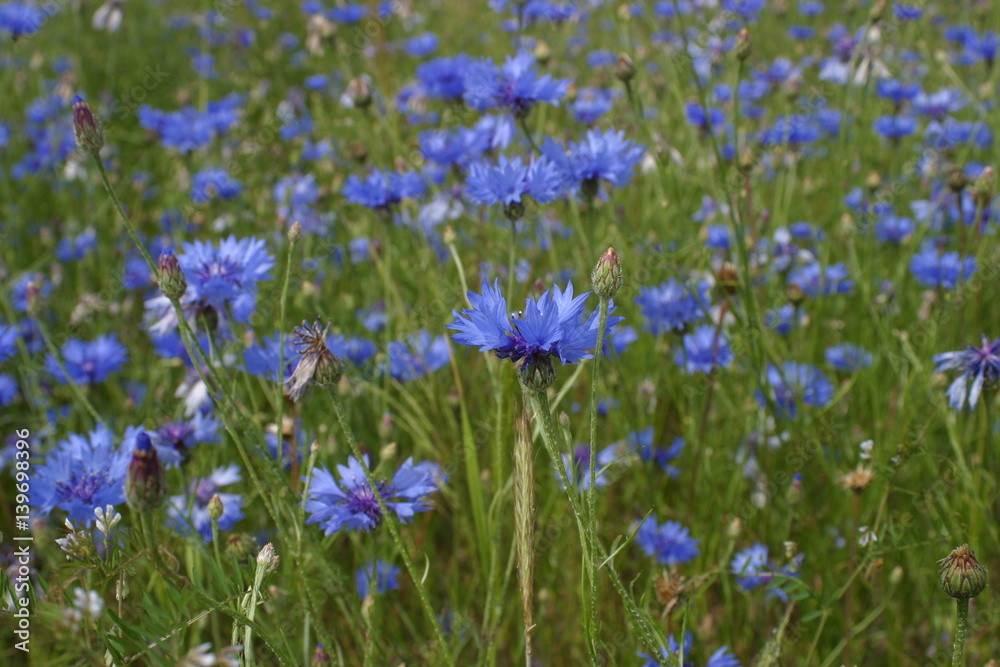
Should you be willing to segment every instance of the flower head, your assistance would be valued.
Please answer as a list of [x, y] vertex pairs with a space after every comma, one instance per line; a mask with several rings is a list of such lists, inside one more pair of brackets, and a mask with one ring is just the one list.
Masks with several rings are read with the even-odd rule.
[[38, 508], [43, 516], [58, 508], [67, 511], [71, 520], [81, 521], [88, 526], [93, 525], [96, 509], [119, 505], [125, 501], [125, 481], [132, 455], [129, 447], [113, 448], [113, 433], [103, 425], [99, 426], [87, 435], [70, 434], [68, 439], [59, 443], [59, 447], [48, 455], [46, 462], [35, 469], [31, 492], [31, 505]]
[[[453, 313], [456, 319], [446, 327], [459, 331], [451, 337], [458, 343], [479, 347], [480, 351], [494, 351], [497, 357], [521, 363], [522, 378], [552, 369], [552, 359], [558, 359], [564, 364], [573, 364], [593, 356], [586, 351], [596, 347], [597, 327], [597, 312], [592, 313], [587, 319], [583, 318], [583, 304], [590, 292], [574, 297], [572, 283], [568, 284], [564, 293], [557, 285], [536, 299], [528, 298], [524, 311], [513, 316], [508, 314], [506, 301], [500, 292], [498, 279], [492, 287], [484, 281], [481, 294], [469, 292], [468, 297], [473, 308]], [[608, 317], [609, 328], [623, 319], [619, 317]]]
[[[401, 569], [388, 563], [379, 558], [376, 563], [368, 562], [364, 567], [357, 570], [355, 576], [359, 596], [362, 600], [372, 593], [383, 594], [390, 590], [397, 590], [399, 586], [398, 577]], [[375, 584], [373, 592], [372, 587], [373, 579]], [[377, 570], [377, 575], [372, 571]]]
[[538, 77], [535, 58], [531, 53], [523, 52], [508, 58], [504, 65], [498, 68], [491, 59], [473, 62], [464, 69], [463, 81], [465, 102], [472, 108], [479, 111], [500, 108], [519, 118], [524, 118], [537, 103], [542, 102], [559, 106], [559, 101], [566, 93], [570, 82], [566, 80], [555, 80], [548, 74]]
[[[339, 481], [325, 468], [316, 468], [309, 490], [309, 498], [306, 502], [306, 511], [310, 513], [309, 524], [318, 523], [328, 536], [343, 529], [367, 531], [378, 526], [384, 517], [374, 492], [367, 480], [362, 464], [352, 456], [346, 466], [338, 464]], [[425, 503], [425, 497], [437, 490], [433, 472], [427, 466], [414, 465], [411, 457], [404, 463], [391, 480], [378, 482], [377, 488], [387, 508], [406, 524], [417, 512], [429, 511], [431, 507]], [[369, 464], [366, 456], [363, 466]]]
[[596, 195], [600, 181], [605, 181], [616, 187], [622, 188], [630, 182], [633, 169], [640, 161], [644, 153], [644, 148], [625, 138], [624, 131], [589, 129], [584, 140], [578, 143], [569, 142], [568, 150], [551, 140], [546, 141], [542, 149], [543, 154], [556, 166], [565, 182], [565, 187], [574, 189], [579, 188], [585, 196], [592, 197]]
[[[767, 368], [767, 380], [775, 395], [776, 404], [780, 411], [780, 416], [794, 419], [796, 414], [797, 400], [814, 407], [821, 407], [829, 403], [833, 396], [833, 386], [823, 373], [810, 365], [793, 362], [785, 362], [780, 368], [769, 364]], [[758, 402], [762, 405], [766, 404], [763, 394], [758, 390], [757, 395]]]
[[647, 556], [655, 556], [659, 563], [670, 565], [688, 562], [698, 556], [699, 552], [698, 546], [699, 541], [690, 537], [689, 530], [676, 521], [668, 521], [661, 525], [657, 525], [656, 519], [648, 518], [640, 527], [636, 536], [636, 541]]
[[677, 283], [673, 278], [658, 286], [640, 288], [640, 294], [635, 300], [647, 322], [647, 326], [654, 335], [664, 332], [683, 330], [687, 324], [700, 318], [709, 307], [708, 286], [706, 282], [695, 286], [688, 286]]
[[46, 362], [46, 369], [61, 383], [73, 382], [79, 385], [84, 385], [102, 382], [112, 373], [122, 367], [128, 360], [128, 352], [114, 333], [101, 336], [90, 342], [74, 338], [70, 338], [60, 351], [65, 372], [56, 357], [49, 353]]
[[990, 342], [984, 334], [981, 347], [968, 346], [967, 350], [942, 353], [934, 356], [935, 372], [942, 372], [948, 370], [959, 370], [963, 372], [953, 381], [948, 390], [949, 404], [953, 409], [962, 410], [968, 402], [968, 409], [975, 408], [984, 389], [992, 389], [1000, 378], [1000, 338]]
[[308, 384], [314, 380], [321, 386], [329, 389], [338, 383], [343, 372], [343, 364], [339, 357], [334, 354], [327, 345], [326, 338], [329, 325], [321, 329], [319, 319], [312, 325], [305, 321], [294, 331], [296, 335], [294, 344], [300, 357], [295, 369], [285, 383], [287, 395], [294, 401], [298, 401]]
[[200, 534], [206, 543], [212, 541], [212, 520], [208, 510], [213, 497], [218, 496], [223, 506], [223, 513], [218, 520], [218, 530], [230, 530], [236, 522], [243, 518], [242, 505], [243, 500], [240, 494], [221, 492], [221, 488], [238, 482], [242, 479], [239, 469], [236, 465], [229, 465], [215, 470], [209, 477], [197, 479], [193, 481], [186, 495], [171, 496], [167, 502], [169, 522], [176, 528], [183, 533], [194, 532]]

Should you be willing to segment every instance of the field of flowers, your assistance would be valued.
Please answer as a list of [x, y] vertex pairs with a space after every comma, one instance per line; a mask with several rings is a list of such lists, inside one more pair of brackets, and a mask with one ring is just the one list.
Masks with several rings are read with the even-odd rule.
[[0, 564], [0, 665], [819, 665], [995, 665], [1000, 652], [1000, 598], [989, 580], [1000, 568], [1000, 460], [995, 406], [1000, 370], [1000, 260], [996, 192], [999, 2], [965, 1], [671, 0], [614, 3], [601, 0], [383, 1], [185, 0], [0, 1]]

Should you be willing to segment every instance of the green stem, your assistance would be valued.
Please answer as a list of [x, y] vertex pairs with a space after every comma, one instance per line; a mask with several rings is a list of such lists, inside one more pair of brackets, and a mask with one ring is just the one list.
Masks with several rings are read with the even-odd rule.
[[588, 622], [592, 656], [599, 656], [598, 644], [599, 640], [599, 591], [597, 551], [597, 507], [596, 503], [597, 475], [597, 455], [596, 451], [598, 402], [599, 366], [601, 360], [609, 309], [609, 299], [601, 295], [599, 304], [597, 342], [595, 347], [591, 381], [589, 450], [589, 485], [587, 494], [590, 546], [590, 558], [588, 563], [590, 590], [590, 614]]
[[[288, 234], [289, 241], [286, 262], [286, 269], [280, 293], [278, 331], [279, 340], [278, 353], [277, 420], [278, 431], [277, 435], [276, 458], [280, 469], [282, 467], [283, 449], [283, 437], [284, 429], [283, 425], [284, 407], [284, 374], [285, 360], [284, 356], [285, 346], [285, 323], [288, 289], [291, 278], [291, 269], [295, 247], [299, 234]], [[298, 455], [297, 444], [293, 433], [292, 456], [295, 460]]]
[[952, 657], [952, 667], [962, 667], [966, 664], [963, 657], [968, 631], [968, 625], [969, 603], [969, 599], [956, 599], [956, 619], [955, 638]]
[[328, 392], [331, 398], [336, 416], [353, 455], [362, 469], [371, 490], [378, 503], [383, 519], [388, 528], [397, 549], [412, 580], [424, 611], [431, 625], [447, 664], [454, 665], [455, 661], [424, 587], [422, 579], [418, 575], [414, 564], [400, 533], [395, 515], [390, 512], [379, 489], [378, 484], [365, 459], [350, 427], [342, 400], [335, 388]]

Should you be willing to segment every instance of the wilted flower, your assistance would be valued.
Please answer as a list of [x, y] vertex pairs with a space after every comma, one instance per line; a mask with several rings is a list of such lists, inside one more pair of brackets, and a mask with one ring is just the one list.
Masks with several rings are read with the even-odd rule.
[[967, 400], [969, 410], [975, 408], [984, 389], [988, 390], [995, 387], [1000, 376], [1000, 337], [991, 342], [983, 334], [981, 347], [968, 346], [967, 350], [942, 353], [934, 356], [935, 372], [941, 372], [949, 370], [959, 370], [963, 372], [953, 381], [948, 390], [949, 404], [953, 409], [960, 410], [964, 408]]

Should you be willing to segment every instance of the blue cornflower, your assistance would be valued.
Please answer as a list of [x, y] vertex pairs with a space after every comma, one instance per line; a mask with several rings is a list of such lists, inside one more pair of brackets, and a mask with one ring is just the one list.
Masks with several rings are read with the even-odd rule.
[[913, 109], [918, 114], [927, 116], [937, 121], [942, 121], [949, 114], [963, 108], [968, 102], [958, 89], [944, 88], [934, 93], [919, 92], [912, 100]]
[[[590, 456], [589, 445], [582, 444], [575, 447], [572, 454], [562, 454], [562, 461], [564, 469], [571, 483], [575, 485], [578, 491], [588, 491], [590, 487]], [[611, 481], [606, 475], [610, 466], [619, 460], [620, 454], [616, 445], [610, 445], [597, 452], [596, 458], [597, 468], [595, 472], [596, 478], [596, 487], [606, 487]], [[560, 479], [560, 488], [562, 484]]]
[[647, 326], [654, 335], [664, 332], [683, 330], [687, 324], [700, 318], [709, 307], [708, 284], [703, 282], [696, 287], [679, 284], [672, 277], [669, 281], [658, 286], [648, 288], [644, 287], [640, 288], [640, 294], [635, 300], [647, 322]]
[[787, 336], [795, 326], [800, 326], [804, 320], [805, 314], [799, 309], [797, 318], [796, 315], [797, 311], [794, 305], [787, 304], [775, 310], [769, 310], [765, 315], [765, 326], [770, 329], [783, 336]]
[[716, 367], [727, 367], [732, 364], [734, 357], [724, 333], [713, 326], [708, 324], [699, 326], [691, 333], [683, 335], [683, 349], [678, 349], [673, 360], [689, 374], [693, 374], [698, 372], [709, 373]]
[[899, 216], [891, 213], [882, 217], [875, 223], [874, 228], [875, 235], [878, 241], [885, 243], [899, 244], [914, 233], [914, 224], [911, 218]]
[[733, 574], [737, 576], [737, 583], [745, 590], [751, 590], [762, 584], [770, 582], [772, 578], [768, 561], [769, 550], [767, 546], [759, 543], [755, 544], [742, 550], [733, 557], [730, 567]]
[[958, 283], [967, 279], [976, 270], [976, 263], [974, 257], [967, 257], [963, 262], [957, 252], [940, 252], [935, 242], [930, 241], [924, 243], [921, 249], [910, 261], [910, 269], [917, 281], [928, 288], [941, 288], [949, 290], [955, 288]]
[[4, 361], [14, 356], [17, 352], [17, 341], [20, 334], [16, 326], [0, 324], [0, 362]]
[[439, 39], [434, 33], [423, 33], [423, 34], [411, 37], [404, 42], [403, 47], [404, 51], [409, 55], [422, 58], [430, 55], [436, 51], [439, 45]]
[[132, 454], [131, 448], [124, 446], [115, 450], [113, 446], [113, 434], [106, 426], [100, 425], [87, 435], [72, 434], [47, 456], [45, 463], [34, 468], [30, 495], [31, 503], [44, 517], [57, 507], [68, 512], [70, 521], [81, 521], [89, 527], [95, 519], [94, 510], [99, 507], [119, 505], [125, 502], [125, 481]]
[[211, 168], [199, 172], [192, 177], [191, 194], [192, 201], [197, 204], [204, 204], [216, 197], [223, 199], [230, 199], [239, 195], [242, 190], [242, 184], [237, 180], [233, 178], [223, 169]]
[[[383, 519], [382, 511], [360, 463], [352, 455], [346, 466], [338, 464], [339, 482], [326, 468], [316, 467], [309, 491], [309, 497], [304, 508], [311, 514], [307, 524], [318, 523], [328, 536], [343, 529], [367, 531], [378, 526]], [[432, 508], [425, 503], [425, 497], [437, 490], [433, 473], [426, 465], [413, 465], [413, 459], [408, 458], [390, 482], [384, 481], [378, 482], [378, 489], [387, 507], [405, 524], [418, 512], [428, 511]], [[369, 462], [366, 455], [365, 466]]]
[[964, 409], [967, 400], [969, 410], [975, 408], [984, 389], [992, 389], [1000, 378], [1000, 337], [992, 342], [983, 334], [981, 348], [969, 346], [966, 350], [942, 353], [934, 356], [935, 372], [943, 372], [949, 370], [961, 370], [961, 375], [953, 381], [948, 390], [949, 404], [951, 408], [958, 410]]
[[676, 521], [667, 521], [662, 526], [658, 526], [656, 520], [650, 517], [639, 527], [635, 539], [646, 555], [656, 557], [658, 563], [669, 565], [684, 563], [692, 560], [698, 556], [699, 552], [698, 547], [699, 541], [690, 537], [689, 530]]
[[4, 373], [0, 373], [0, 407], [4, 407], [11, 404], [18, 395], [19, 389], [17, 382], [12, 376]]
[[599, 117], [612, 109], [614, 96], [611, 91], [599, 88], [585, 87], [578, 92], [577, 98], [573, 105], [574, 118], [578, 121], [590, 125], [595, 124]]
[[898, 141], [903, 138], [912, 134], [917, 130], [918, 126], [917, 120], [909, 116], [889, 115], [878, 117], [872, 126], [874, 130], [887, 139], [894, 141]]
[[[375, 579], [375, 593], [383, 594], [390, 590], [399, 590], [398, 577], [401, 569], [388, 563], [379, 558], [376, 563], [368, 562], [363, 568], [359, 568], [355, 574], [355, 578], [359, 597], [363, 600], [371, 594], [372, 580]], [[377, 570], [377, 575], [373, 578], [373, 570]]]
[[[293, 336], [285, 336], [284, 343], [285, 347], [283, 355], [280, 354], [281, 334], [276, 332], [272, 337], [262, 337], [259, 342], [252, 345], [244, 350], [243, 357], [245, 364], [245, 370], [252, 375], [262, 377], [272, 382], [284, 382], [290, 377], [297, 364], [299, 355], [293, 343]], [[279, 379], [279, 355], [283, 359], [285, 366], [283, 374]]]
[[465, 102], [473, 109], [481, 111], [497, 108], [503, 109], [517, 118], [524, 118], [537, 103], [548, 103], [558, 106], [561, 98], [565, 96], [570, 80], [555, 80], [548, 74], [539, 77], [536, 72], [536, 59], [532, 53], [523, 52], [508, 58], [504, 65], [498, 68], [491, 59], [474, 61], [466, 67], [463, 79]]
[[402, 341], [393, 341], [388, 344], [389, 375], [397, 381], [404, 382], [421, 378], [448, 365], [450, 358], [447, 340], [444, 335], [433, 337], [426, 331], [421, 331]]
[[0, 32], [5, 32], [15, 39], [36, 33], [47, 20], [48, 16], [40, 7], [33, 4], [17, 2], [10, 2], [0, 5]]
[[[112, 373], [120, 368], [127, 362], [129, 357], [127, 350], [120, 342], [114, 333], [100, 336], [96, 339], [89, 342], [74, 338], [70, 338], [59, 352], [66, 372], [75, 384], [82, 385], [102, 382]], [[45, 360], [46, 369], [62, 384], [69, 381], [60, 366], [57, 358], [50, 353]]]
[[828, 348], [825, 353], [825, 358], [828, 364], [839, 370], [851, 372], [870, 367], [872, 363], [872, 354], [863, 348], [855, 345], [845, 343]]
[[706, 228], [706, 247], [713, 249], [725, 251], [729, 250], [731, 243], [731, 237], [729, 228], [725, 225], [708, 225]]
[[705, 109], [700, 104], [694, 103], [688, 103], [685, 108], [686, 117], [688, 124], [699, 129], [703, 133], [707, 134], [710, 128], [713, 132], [717, 134], [723, 130], [725, 121], [725, 114], [722, 109], [712, 108], [706, 113]]
[[238, 466], [233, 464], [216, 469], [209, 477], [195, 480], [191, 485], [188, 495], [171, 496], [168, 501], [168, 521], [178, 530], [185, 533], [193, 531], [201, 535], [205, 542], [212, 542], [212, 521], [208, 512], [208, 504], [214, 495], [218, 494], [223, 504], [223, 513], [218, 522], [219, 531], [232, 529], [233, 525], [244, 517], [242, 509], [243, 498], [240, 494], [220, 492], [221, 487], [237, 483], [242, 479]]
[[839, 263], [827, 266], [824, 272], [819, 262], [814, 262], [798, 265], [790, 271], [788, 278], [788, 286], [797, 285], [808, 297], [827, 296], [834, 294], [850, 294], [853, 287], [853, 281], [848, 278], [848, 272], [845, 266]]
[[[793, 362], [786, 362], [779, 368], [768, 363], [767, 372], [767, 381], [774, 391], [776, 404], [779, 409], [779, 416], [794, 419], [796, 415], [797, 401], [801, 400], [804, 404], [816, 407], [823, 407], [833, 399], [833, 386], [822, 372], [810, 365]], [[762, 406], [766, 405], [763, 394], [758, 390], [755, 395]]]
[[[500, 291], [498, 278], [492, 288], [484, 281], [481, 295], [470, 291], [467, 295], [473, 308], [453, 313], [456, 319], [446, 327], [459, 331], [451, 337], [458, 343], [479, 347], [480, 351], [494, 351], [497, 357], [520, 363], [521, 378], [533, 386], [536, 379], [546, 386], [555, 378], [551, 358], [557, 358], [564, 364], [573, 364], [593, 356], [586, 351], [596, 347], [597, 325], [597, 311], [584, 320], [582, 308], [589, 292], [574, 298], [572, 283], [568, 283], [565, 293], [556, 286], [536, 299], [528, 298], [523, 314], [514, 317], [508, 316], [507, 303]], [[623, 318], [608, 317], [608, 329]]]
[[414, 172], [398, 173], [375, 169], [364, 180], [353, 174], [348, 178], [342, 190], [342, 194], [350, 201], [373, 209], [384, 210], [406, 198], [416, 198], [422, 196], [426, 190], [426, 185], [420, 175]]
[[466, 54], [460, 54], [454, 57], [443, 57], [430, 60], [418, 66], [416, 70], [416, 75], [428, 98], [455, 99], [463, 96], [465, 92], [464, 77], [471, 60]]
[[183, 252], [176, 257], [188, 283], [187, 293], [182, 297], [182, 305], [197, 304], [201, 307], [212, 307], [221, 318], [231, 306], [234, 319], [240, 322], [247, 322], [255, 306], [257, 282], [273, 278], [268, 271], [274, 266], [274, 257], [268, 252], [265, 240], [253, 238], [238, 239], [232, 235], [216, 244], [199, 241], [183, 244]]
[[220, 423], [210, 414], [198, 412], [190, 420], [179, 420], [169, 421], [161, 425], [150, 434], [164, 465], [172, 464], [178, 464], [190, 450], [200, 443], [211, 444], [218, 444], [220, 437], [219, 433]]
[[544, 158], [533, 160], [530, 164], [522, 166], [520, 158], [509, 159], [505, 156], [501, 155], [497, 166], [486, 163], [475, 163], [470, 166], [466, 184], [466, 194], [472, 201], [489, 206], [500, 203], [504, 205], [506, 214], [513, 220], [519, 219], [523, 214], [523, 197], [529, 195], [543, 205], [552, 201], [562, 194], [562, 179], [560, 174], [550, 162]]
[[567, 149], [548, 138], [542, 148], [542, 152], [555, 166], [564, 180], [564, 187], [571, 189], [580, 189], [586, 197], [596, 196], [600, 181], [606, 181], [617, 188], [625, 187], [631, 180], [633, 169], [641, 160], [645, 149], [625, 138], [624, 131], [609, 129], [603, 132], [594, 128], [587, 131], [584, 140], [578, 143], [570, 142]]
[[[672, 634], [668, 638], [668, 647], [660, 647], [660, 653], [667, 663], [672, 665], [679, 660], [682, 667], [693, 667], [693, 662], [686, 660], [693, 645], [693, 638], [690, 632], [687, 632], [684, 639], [683, 648], [674, 638]], [[714, 653], [706, 663], [706, 667], [741, 667], [738, 658], [733, 654], [728, 652], [728, 646], [723, 646]], [[661, 663], [646, 653], [637, 654], [646, 660], [644, 667], [656, 667]]]
[[920, 19], [923, 15], [923, 11], [920, 5], [915, 5], [898, 3], [894, 3], [893, 6], [894, 16], [901, 21], [910, 21]]
[[679, 475], [679, 469], [669, 463], [679, 457], [685, 443], [682, 437], [675, 437], [669, 448], [654, 446], [653, 439], [654, 434], [652, 426], [639, 431], [631, 432], [628, 439], [628, 444], [631, 450], [637, 452], [642, 460], [646, 462], [652, 461], [673, 479]]

